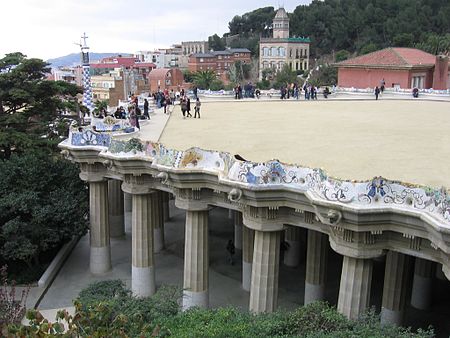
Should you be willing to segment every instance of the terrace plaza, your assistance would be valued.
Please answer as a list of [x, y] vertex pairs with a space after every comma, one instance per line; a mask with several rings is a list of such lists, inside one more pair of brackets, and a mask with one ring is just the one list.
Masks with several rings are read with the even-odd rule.
[[[279, 285], [297, 273], [294, 267], [304, 264], [303, 281], [280, 293], [280, 303], [297, 302], [296, 293], [304, 293], [304, 303], [333, 298], [329, 290], [336, 290], [337, 309], [350, 318], [356, 318], [373, 304], [380, 304], [382, 323], [401, 324], [407, 304], [416, 309], [427, 310], [433, 308], [432, 291], [438, 281], [447, 287], [450, 276], [450, 197], [445, 187], [450, 187], [450, 135], [450, 103], [426, 100], [342, 100], [309, 102], [272, 100], [211, 102], [203, 100], [200, 119], [183, 119], [177, 106], [169, 119], [159, 111], [139, 132], [129, 135], [100, 132], [103, 128], [72, 129], [69, 138], [59, 145], [67, 159], [80, 163], [80, 178], [90, 183], [90, 270], [93, 275], [106, 275], [111, 268], [112, 237], [123, 235], [126, 224], [132, 229], [131, 250], [131, 262], [131, 289], [136, 296], [151, 296], [156, 290], [155, 279], [163, 268], [157, 258], [171, 264], [164, 256], [153, 254], [161, 251], [176, 231], [182, 244], [179, 251], [184, 263], [182, 308], [215, 305], [210, 299], [210, 290], [228, 293], [229, 284], [213, 285], [217, 271], [213, 272], [209, 262], [221, 252], [226, 262], [225, 244], [232, 235], [243, 267], [230, 274], [240, 279], [241, 288], [249, 292], [248, 309], [256, 313], [273, 311], [277, 308]], [[227, 228], [229, 213], [234, 219], [234, 233]], [[377, 301], [374, 296], [374, 289], [379, 289]], [[157, 129], [157, 119], [165, 119]], [[169, 222], [169, 202], [173, 218]], [[174, 217], [185, 222], [173, 223]]]

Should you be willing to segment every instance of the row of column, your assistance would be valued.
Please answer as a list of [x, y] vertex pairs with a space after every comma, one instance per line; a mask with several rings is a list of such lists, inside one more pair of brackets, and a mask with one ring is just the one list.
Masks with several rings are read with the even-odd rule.
[[[90, 263], [91, 272], [96, 274], [104, 273], [111, 269], [110, 236], [123, 236], [126, 226], [132, 228], [132, 291], [137, 296], [151, 296], [155, 291], [154, 253], [163, 249], [164, 241], [164, 220], [169, 218], [168, 195], [157, 191], [138, 194], [122, 194], [119, 181], [111, 181], [90, 182], [90, 220], [91, 224], [90, 239], [91, 246]], [[242, 223], [242, 213], [234, 212], [236, 249], [242, 249], [242, 285], [244, 290], [250, 291], [249, 310], [255, 312], [271, 312], [277, 308], [281, 231], [268, 232], [249, 229]], [[207, 307], [209, 303], [208, 270], [209, 263], [208, 242], [208, 209], [203, 210], [186, 210], [183, 297], [183, 309], [195, 306]], [[337, 309], [349, 318], [356, 318], [369, 306], [373, 263], [372, 259], [366, 259], [344, 256], [343, 261]], [[406, 299], [406, 286], [410, 257], [390, 250], [386, 257], [386, 270], [384, 284], [381, 317], [382, 322], [400, 324]], [[305, 304], [324, 299], [328, 246], [328, 239], [327, 235], [308, 229], [305, 289]], [[433, 268], [432, 262], [416, 258], [411, 305], [421, 309], [429, 307], [431, 287], [429, 278]], [[285, 234], [286, 249], [283, 262], [290, 267], [298, 264], [301, 249], [299, 228], [289, 227]]]

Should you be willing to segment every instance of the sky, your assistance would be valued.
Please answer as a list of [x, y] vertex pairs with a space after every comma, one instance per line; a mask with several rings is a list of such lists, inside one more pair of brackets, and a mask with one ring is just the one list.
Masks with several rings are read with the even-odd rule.
[[310, 3], [310, 0], [285, 0], [281, 1], [259, 0], [237, 0], [217, 1], [205, 0], [189, 1], [171, 0], [167, 1], [139, 0], [130, 1], [116, 0], [10, 0], [2, 2], [2, 13], [0, 23], [0, 58], [6, 53], [19, 51], [30, 57], [37, 57], [45, 60], [80, 51], [75, 43], [79, 43], [81, 35], [85, 32], [92, 52], [124, 52], [133, 53], [140, 50], [152, 50], [156, 48], [169, 46], [182, 41], [203, 40], [217, 32], [219, 36], [228, 31], [228, 22], [236, 15], [240, 15], [258, 8], [269, 6], [277, 8], [281, 5], [289, 12], [293, 11], [297, 5]]

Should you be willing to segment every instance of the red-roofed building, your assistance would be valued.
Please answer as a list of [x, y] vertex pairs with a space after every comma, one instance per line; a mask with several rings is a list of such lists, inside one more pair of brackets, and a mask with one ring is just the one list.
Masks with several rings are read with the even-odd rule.
[[371, 88], [380, 85], [380, 82], [384, 79], [386, 87], [394, 87], [407, 89], [416, 87], [420, 89], [426, 89], [430, 88], [442, 90], [450, 88], [449, 78], [449, 62], [447, 56], [435, 56], [418, 49], [408, 48], [387, 48], [375, 52], [360, 56], [340, 62], [335, 65], [338, 69], [338, 85], [342, 87], [367, 88]]
[[184, 84], [184, 77], [182, 72], [177, 68], [161, 68], [159, 69], [155, 69], [150, 73], [148, 78], [149, 80], [150, 90], [153, 92], [160, 90], [164, 91], [166, 89], [172, 89], [177, 90], [180, 86], [186, 87], [186, 84]]

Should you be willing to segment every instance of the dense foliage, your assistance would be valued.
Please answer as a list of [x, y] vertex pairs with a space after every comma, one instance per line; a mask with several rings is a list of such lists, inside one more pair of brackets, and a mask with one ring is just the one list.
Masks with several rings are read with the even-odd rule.
[[25, 155], [13, 155], [8, 161], [0, 161], [0, 226], [0, 260], [7, 263], [11, 271], [23, 270], [24, 267], [33, 268], [39, 267], [40, 260], [42, 256], [74, 237], [85, 234], [87, 230], [87, 222], [88, 198], [86, 186], [78, 177], [79, 172], [76, 166], [66, 161], [48, 156], [48, 154], [28, 151]]
[[61, 125], [62, 119], [62, 113], [75, 108], [74, 96], [81, 90], [77, 86], [61, 81], [47, 81], [46, 77], [50, 70], [45, 62], [39, 59], [28, 59], [22, 53], [10, 53], [0, 60], [0, 159], [8, 159], [13, 152], [22, 153], [26, 150], [32, 149], [53, 149], [59, 141], [60, 132], [69, 130], [66, 125]]
[[[311, 38], [311, 56], [316, 57], [344, 50], [353, 53], [364, 54], [381, 48], [393, 46], [398, 47], [414, 47], [422, 49], [433, 54], [450, 52], [450, 2], [446, 0], [393, 0], [389, 1], [379, 0], [314, 0], [308, 5], [298, 5], [290, 15], [290, 36], [303, 36]], [[264, 7], [244, 14], [235, 16], [229, 23], [229, 32], [225, 36], [235, 37], [229, 41], [229, 45], [248, 48], [257, 56], [259, 36], [267, 37], [272, 35], [272, 21], [276, 10], [272, 7]]]
[[[131, 296], [129, 291], [125, 289], [123, 283], [118, 281], [97, 282], [84, 290], [75, 302], [76, 312], [75, 316], [70, 316], [64, 312], [58, 314], [57, 320], [66, 320], [69, 324], [69, 330], [64, 337], [92, 336], [96, 337], [236, 337], [351, 337], [433, 337], [433, 331], [419, 331], [414, 333], [407, 329], [390, 326], [381, 326], [378, 318], [372, 311], [358, 321], [349, 320], [325, 303], [317, 302], [290, 312], [279, 311], [271, 314], [256, 315], [233, 308], [221, 308], [209, 310], [195, 308], [184, 312], [180, 312], [178, 302], [181, 292], [175, 287], [161, 287], [155, 295], [149, 298], [137, 299]], [[37, 334], [48, 337], [58, 337], [62, 331], [61, 322], [50, 323], [35, 311], [31, 311], [26, 315], [30, 321], [30, 326], [10, 326], [10, 334], [16, 335]]]

